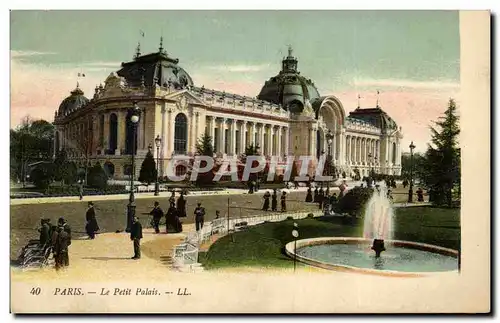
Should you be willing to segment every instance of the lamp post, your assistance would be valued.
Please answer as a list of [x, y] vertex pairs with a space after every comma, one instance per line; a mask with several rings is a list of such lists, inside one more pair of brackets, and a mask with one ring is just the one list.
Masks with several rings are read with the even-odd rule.
[[292, 231], [292, 235], [294, 238], [294, 273], [296, 270], [296, 249], [297, 251], [296, 244], [297, 238], [299, 237], [298, 226], [298, 224], [296, 223], [294, 223], [294, 229]]
[[157, 137], [155, 139], [155, 143], [157, 151], [157, 161], [156, 165], [157, 173], [155, 187], [155, 191], [154, 195], [157, 196], [159, 196], [159, 178], [160, 174], [159, 169], [159, 152], [161, 144], [161, 140], [162, 141], [159, 135], [157, 135]]
[[413, 201], [413, 150], [417, 147], [413, 144], [413, 140], [409, 146], [410, 150], [410, 179], [408, 197], [408, 203], [412, 203]]
[[130, 115], [130, 120], [132, 124], [132, 142], [131, 149], [132, 147], [131, 155], [132, 161], [130, 183], [130, 189], [129, 202], [127, 206], [127, 223], [126, 232], [130, 232], [133, 218], [135, 215], [136, 204], [135, 203], [134, 188], [135, 166], [136, 141], [136, 135], [137, 125], [140, 119], [141, 112], [139, 107], [135, 101], [133, 108], [129, 111]]
[[[328, 162], [327, 176], [330, 176], [332, 166], [331, 164], [333, 161], [331, 150], [331, 144], [332, 146], [334, 136], [330, 129], [326, 135], [326, 136], [328, 147], [328, 154], [327, 158]], [[326, 195], [329, 196], [330, 180], [327, 181], [327, 186]]]

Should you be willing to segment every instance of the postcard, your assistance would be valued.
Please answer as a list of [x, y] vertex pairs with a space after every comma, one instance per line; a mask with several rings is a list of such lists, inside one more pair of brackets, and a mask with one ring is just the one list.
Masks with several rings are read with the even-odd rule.
[[[11, 313], [155, 313], [159, 314], [358, 313], [490, 313], [490, 197], [489, 193], [490, 145], [490, 15], [489, 11], [337, 11], [332, 10], [220, 11], [57, 11], [13, 11], [10, 15], [11, 112], [10, 145], [10, 284]], [[478, 173], [485, 184], [477, 190]]]

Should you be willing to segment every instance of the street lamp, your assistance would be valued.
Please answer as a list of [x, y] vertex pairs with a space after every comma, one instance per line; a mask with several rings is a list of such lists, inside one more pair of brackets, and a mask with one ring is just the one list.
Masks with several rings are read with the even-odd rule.
[[161, 145], [161, 141], [162, 141], [159, 135], [157, 135], [157, 136], [155, 139], [155, 143], [157, 150], [157, 164], [156, 162], [157, 170], [157, 174], [155, 186], [155, 191], [154, 195], [157, 196], [159, 196], [159, 175], [160, 177], [159, 170], [159, 150]]
[[130, 189], [129, 202], [127, 206], [127, 223], [126, 232], [130, 232], [133, 218], [135, 215], [136, 203], [135, 205], [134, 187], [135, 165], [136, 143], [136, 135], [137, 125], [140, 119], [141, 110], [140, 109], [136, 102], [134, 102], [134, 106], [129, 111], [130, 115], [130, 119], [132, 126], [132, 142], [131, 149], [132, 147], [131, 156], [132, 162], [130, 182]]
[[[328, 162], [327, 176], [330, 176], [330, 174], [332, 166], [331, 164], [333, 160], [331, 152], [331, 144], [332, 146], [334, 136], [330, 129], [326, 135], [326, 137], [328, 145], [328, 154], [327, 158]], [[329, 196], [329, 192], [330, 180], [327, 181], [327, 186], [326, 195]]]
[[409, 147], [410, 149], [410, 179], [408, 197], [408, 203], [412, 203], [413, 201], [413, 150], [416, 148], [412, 141]]
[[297, 239], [299, 236], [298, 228], [298, 224], [294, 222], [294, 229], [292, 231], [292, 235], [294, 238], [294, 273], [296, 270], [296, 257], [297, 257], [296, 253], [297, 249], [296, 245]]

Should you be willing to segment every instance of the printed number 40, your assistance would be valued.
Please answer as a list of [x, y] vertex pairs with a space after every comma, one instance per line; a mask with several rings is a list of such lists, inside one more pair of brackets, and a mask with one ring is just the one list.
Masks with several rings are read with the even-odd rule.
[[30, 294], [35, 295], [39, 295], [41, 291], [40, 287], [36, 287], [38, 288], [32, 288]]

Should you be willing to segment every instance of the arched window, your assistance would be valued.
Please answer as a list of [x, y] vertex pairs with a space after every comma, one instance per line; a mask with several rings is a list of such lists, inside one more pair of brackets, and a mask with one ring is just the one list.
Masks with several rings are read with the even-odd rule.
[[180, 113], [176, 116], [175, 121], [174, 146], [174, 152], [177, 154], [187, 154], [187, 144], [188, 134], [187, 119], [186, 114]]
[[116, 114], [112, 113], [109, 118], [109, 154], [110, 154], [114, 155], [117, 148], [118, 128], [118, 119]]
[[392, 161], [393, 165], [396, 164], [396, 143], [393, 143], [392, 146]]

